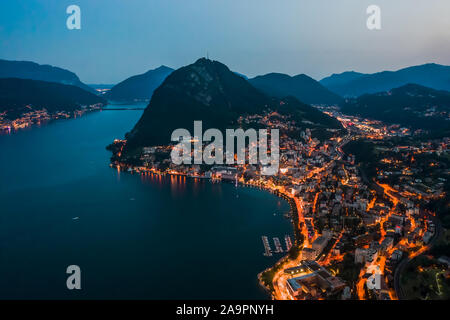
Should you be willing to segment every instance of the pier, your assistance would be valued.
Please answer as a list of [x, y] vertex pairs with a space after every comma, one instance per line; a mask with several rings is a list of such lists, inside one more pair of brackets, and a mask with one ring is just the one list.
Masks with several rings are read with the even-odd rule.
[[286, 248], [286, 252], [290, 250], [292, 247], [292, 243], [291, 239], [289, 235], [285, 235], [285, 242]]
[[268, 257], [272, 256], [272, 251], [269, 244], [268, 237], [266, 236], [262, 236], [262, 240], [264, 245], [265, 251], [263, 255]]
[[273, 239], [275, 246], [275, 253], [283, 253], [284, 251], [281, 245], [280, 241], [278, 237], [274, 237]]

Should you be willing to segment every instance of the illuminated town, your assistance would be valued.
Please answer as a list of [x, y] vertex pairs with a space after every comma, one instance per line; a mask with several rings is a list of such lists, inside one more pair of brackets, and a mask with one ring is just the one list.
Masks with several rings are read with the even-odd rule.
[[[229, 180], [234, 183], [268, 190], [287, 200], [291, 205], [290, 219], [294, 228], [295, 239], [292, 244], [290, 237], [286, 236], [284, 249], [276, 237], [272, 248], [268, 237], [262, 236], [265, 256], [280, 255], [280, 260], [273, 266], [257, 275], [261, 284], [273, 298], [279, 300], [366, 299], [394, 300], [405, 297], [399, 284], [402, 270], [411, 259], [427, 251], [438, 237], [441, 227], [433, 211], [427, 209], [426, 204], [431, 201], [445, 198], [443, 187], [448, 170], [437, 161], [415, 161], [422, 153], [448, 157], [450, 138], [433, 141], [414, 142], [409, 145], [387, 146], [390, 139], [407, 137], [420, 133], [395, 125], [386, 125], [381, 122], [344, 115], [332, 108], [323, 111], [338, 119], [347, 130], [345, 136], [329, 129], [331, 137], [322, 141], [314, 137], [310, 129], [303, 130], [299, 140], [284, 134], [280, 136], [280, 167], [277, 175], [267, 176], [262, 174], [263, 167], [252, 165], [219, 166], [177, 165], [171, 163], [169, 154], [174, 146], [144, 147], [137, 163], [141, 165], [131, 165], [129, 159], [125, 161], [120, 157], [127, 140], [117, 140], [108, 148], [114, 152], [111, 165], [119, 170], [144, 175], [162, 174], [181, 175], [196, 178], [210, 178], [213, 182]], [[364, 141], [378, 144], [380, 159], [373, 164], [376, 175], [371, 179], [352, 153], [343, 151], [349, 144]], [[270, 128], [287, 129], [295, 127], [295, 122], [275, 112], [268, 112], [263, 115], [253, 115], [239, 118], [240, 125], [260, 124]], [[424, 165], [436, 168], [434, 175], [430, 175], [423, 181], [417, 177]], [[448, 258], [442, 256], [444, 263], [448, 263]], [[283, 258], [282, 252], [288, 253]], [[445, 277], [450, 276], [446, 270]]]
[[73, 111], [62, 111], [50, 112], [44, 108], [38, 109], [28, 106], [21, 112], [17, 113], [17, 112], [8, 113], [8, 111], [4, 111], [0, 113], [0, 132], [4, 132], [9, 133], [30, 127], [33, 125], [41, 125], [53, 120], [75, 118], [82, 116], [87, 112], [101, 110], [104, 104], [93, 104], [95, 105], [82, 106], [78, 109]]
[[[105, 1], [2, 0], [0, 8], [0, 301], [17, 313], [17, 302], [34, 305], [23, 310], [50, 312], [50, 301], [62, 301], [72, 313], [101, 301], [100, 312], [119, 312], [121, 300], [127, 317], [141, 304], [147, 314], [161, 314], [182, 319], [288, 319], [327, 311], [355, 316], [403, 314], [416, 308], [438, 312], [434, 304], [449, 308], [450, 294], [450, 0], [246, 1], [167, 1], [161, 0]], [[368, 306], [363, 312], [354, 312], [361, 305]]]

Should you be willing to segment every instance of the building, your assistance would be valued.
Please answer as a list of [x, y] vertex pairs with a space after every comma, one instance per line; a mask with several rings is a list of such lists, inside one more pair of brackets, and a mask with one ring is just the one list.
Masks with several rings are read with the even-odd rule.
[[274, 175], [278, 173], [278, 168], [274, 168], [274, 166], [262, 166], [261, 169], [261, 174], [264, 175]]
[[292, 275], [298, 274], [302, 273], [307, 272], [308, 269], [305, 266], [301, 265], [299, 266], [285, 269], [284, 272], [284, 273]]
[[314, 280], [315, 276], [316, 275], [312, 273], [306, 275], [294, 278], [292, 278], [287, 280], [287, 287], [290, 294], [294, 297], [299, 297], [304, 294], [309, 292], [313, 294], [315, 296], [317, 292], [311, 288], [308, 289], [307, 282], [312, 283]]
[[356, 246], [363, 246], [369, 244], [373, 239], [373, 235], [371, 234], [362, 234], [364, 235], [357, 236], [353, 238], [354, 242]]
[[312, 249], [315, 250], [316, 254], [316, 257], [320, 255], [327, 244], [329, 240], [329, 238], [325, 236], [319, 236], [312, 244]]
[[355, 251], [355, 263], [357, 263], [364, 264], [365, 262], [367, 251], [366, 249], [358, 248]]
[[373, 263], [377, 260], [378, 256], [378, 250], [374, 249], [368, 249], [366, 255], [365, 260], [366, 258], [366, 265], [369, 265]]
[[211, 169], [212, 174], [225, 180], [233, 180], [237, 179], [238, 171], [237, 173], [237, 168], [233, 167], [217, 166], [216, 166]]
[[299, 299], [307, 299], [324, 297], [337, 292], [345, 287], [345, 283], [340, 278], [332, 276], [327, 270], [314, 261], [305, 261], [300, 267], [309, 272], [308, 274], [293, 278], [287, 280], [287, 284], [288, 290], [293, 297]]
[[303, 248], [302, 253], [302, 260], [308, 260], [312, 261], [316, 259], [317, 255], [315, 250], [311, 248]]
[[393, 248], [394, 239], [390, 237], [386, 237], [381, 243], [381, 250], [384, 252], [386, 252]]

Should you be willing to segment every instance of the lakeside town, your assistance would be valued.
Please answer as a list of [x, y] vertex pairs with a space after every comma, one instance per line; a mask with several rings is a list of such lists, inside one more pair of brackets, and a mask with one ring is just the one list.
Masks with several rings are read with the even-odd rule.
[[[264, 254], [269, 255], [287, 252], [276, 264], [258, 275], [260, 282], [274, 299], [284, 300], [323, 299], [368, 299], [391, 300], [408, 298], [411, 292], [420, 292], [422, 298], [448, 298], [449, 291], [445, 281], [449, 279], [449, 258], [443, 254], [427, 254], [438, 241], [448, 241], [448, 235], [431, 204], [446, 199], [445, 184], [450, 173], [444, 161], [448, 161], [450, 138], [429, 140], [409, 139], [423, 133], [396, 125], [387, 125], [382, 122], [344, 115], [334, 108], [319, 109], [339, 120], [347, 132], [343, 133], [328, 129], [328, 138], [317, 138], [313, 129], [305, 128], [297, 138], [284, 133], [280, 137], [280, 168], [276, 175], [264, 175], [264, 167], [247, 164], [230, 166], [206, 165], [176, 165], [169, 160], [173, 145], [146, 147], [132, 158], [123, 159], [122, 152], [128, 141], [116, 140], [107, 148], [112, 151], [111, 166], [120, 171], [142, 174], [169, 174], [211, 179], [213, 182], [226, 181], [268, 190], [286, 199], [291, 205], [290, 218], [293, 224], [295, 238], [293, 244], [286, 240], [286, 250], [280, 250], [277, 240], [273, 252], [268, 239], [263, 237]], [[257, 125], [284, 130], [293, 128], [297, 124], [287, 117], [276, 112], [267, 112], [262, 115], [251, 115], [239, 118], [239, 124], [247, 126]], [[371, 161], [362, 161], [358, 151], [364, 155], [365, 151], [358, 143], [375, 143], [377, 157], [369, 155]], [[412, 266], [420, 274], [433, 276], [423, 278], [431, 283], [417, 283], [417, 274], [409, 281]], [[425, 155], [435, 160], [415, 160]], [[417, 262], [419, 256], [428, 261]]]
[[103, 106], [103, 103], [81, 106], [77, 109], [72, 111], [59, 111], [51, 112], [44, 108], [35, 109], [31, 106], [27, 106], [20, 112], [14, 112], [10, 113], [7, 111], [0, 112], [0, 132], [10, 133], [36, 125], [40, 125], [53, 120], [75, 118], [80, 117], [88, 112], [101, 110]]

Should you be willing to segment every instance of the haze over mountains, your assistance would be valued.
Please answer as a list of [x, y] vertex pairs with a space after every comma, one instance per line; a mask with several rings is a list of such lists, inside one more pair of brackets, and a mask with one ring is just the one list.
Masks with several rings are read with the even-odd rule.
[[432, 131], [450, 130], [450, 92], [446, 91], [440, 91], [414, 84], [407, 84], [407, 85], [384, 92], [372, 94], [366, 94], [356, 98], [347, 100], [342, 106], [342, 111], [347, 114], [352, 114], [383, 121], [387, 123], [394, 123], [411, 127], [414, 129], [424, 129]]
[[76, 86], [44, 81], [26, 79], [10, 78], [0, 79], [0, 112], [7, 111], [7, 117], [14, 117], [21, 113], [30, 109], [46, 109], [50, 112], [61, 111], [72, 111], [78, 109], [82, 106], [86, 106], [101, 103], [107, 103], [104, 99], [96, 95], [86, 91]]
[[96, 91], [82, 82], [80, 80], [76, 74], [67, 70], [49, 65], [42, 65], [28, 61], [17, 61], [1, 60], [0, 58], [0, 78], [16, 78], [38, 80], [50, 82], [54, 82], [62, 84], [73, 85], [92, 93], [96, 93]]
[[410, 67], [394, 71], [385, 71], [372, 74], [365, 74], [354, 72], [346, 72], [339, 74], [333, 74], [332, 76], [322, 79], [320, 83], [332, 91], [344, 97], [355, 97], [367, 93], [375, 93], [389, 90], [400, 87], [407, 84], [412, 83], [438, 90], [445, 90], [450, 91], [450, 66], [445, 66], [437, 64], [425, 64], [423, 65]]
[[288, 75], [279, 73], [269, 73], [269, 74], [258, 76], [249, 80], [251, 84], [263, 92], [270, 96], [281, 98], [288, 96], [293, 96], [305, 103], [312, 104], [337, 104], [343, 99], [329, 90], [315, 80], [304, 74], [297, 75], [292, 77]]
[[127, 78], [127, 79], [112, 87], [105, 95], [108, 100], [116, 102], [132, 102], [150, 100], [155, 89], [161, 85], [168, 75], [174, 71], [173, 69], [165, 66], [161, 66], [155, 69], [150, 70], [145, 73]]
[[341, 128], [339, 122], [314, 108], [304, 104], [293, 98], [281, 100], [268, 97], [253, 86], [242, 77], [229, 70], [227, 66], [219, 62], [201, 58], [194, 63], [176, 70], [168, 76], [161, 86], [156, 89], [149, 104], [141, 118], [131, 132], [127, 134], [127, 147], [131, 150], [141, 146], [162, 145], [169, 143], [173, 131], [178, 128], [184, 128], [193, 132], [193, 124], [195, 120], [202, 120], [204, 131], [208, 128], [217, 128], [221, 130], [237, 126], [237, 120], [239, 116], [253, 114], [261, 114], [265, 109], [278, 110], [289, 113], [300, 123], [305, 120], [309, 121], [312, 127], [322, 126], [324, 128]]

